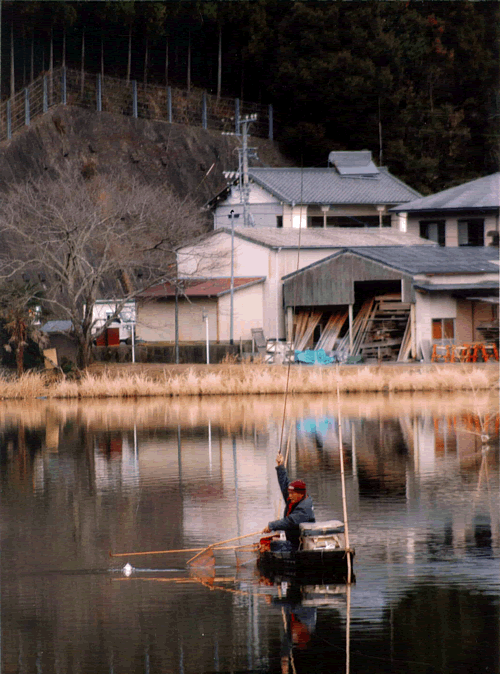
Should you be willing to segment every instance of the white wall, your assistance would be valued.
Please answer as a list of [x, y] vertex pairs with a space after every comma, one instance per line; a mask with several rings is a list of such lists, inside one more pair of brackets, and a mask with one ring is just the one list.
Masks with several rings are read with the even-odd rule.
[[[254, 184], [250, 184], [249, 201], [249, 207], [248, 212], [250, 215], [248, 225], [260, 227], [277, 227], [277, 216], [283, 215], [283, 206], [277, 199], [259, 186]], [[232, 187], [230, 193], [225, 201], [218, 204], [214, 212], [214, 229], [218, 229], [224, 227], [231, 227], [231, 210], [240, 217], [234, 218], [234, 226], [244, 226], [244, 215], [243, 204], [240, 199], [239, 188]]]
[[[150, 301], [139, 304], [137, 310], [136, 338], [147, 342], [154, 341], [164, 341], [171, 342], [175, 341], [175, 300], [169, 299], [162, 301]], [[206, 327], [202, 317], [205, 310], [208, 315], [210, 340], [217, 340], [218, 329], [217, 314], [217, 300], [210, 298], [194, 298], [189, 302], [184, 298], [180, 298], [178, 303], [179, 321], [179, 341], [204, 341]]]
[[424, 354], [432, 348], [432, 319], [437, 318], [451, 318], [456, 319], [457, 315], [457, 301], [448, 293], [433, 292], [432, 294], [424, 294], [416, 291], [416, 305], [415, 309], [416, 321], [416, 332], [417, 354], [422, 348], [422, 344], [426, 345], [428, 349], [423, 349]]
[[[252, 340], [251, 328], [262, 328], [264, 320], [264, 284], [260, 283], [246, 288], [238, 289], [234, 293], [233, 328], [233, 336], [234, 340]], [[219, 333], [219, 340], [226, 341], [230, 339], [230, 293], [226, 293], [219, 297], [218, 317]]]

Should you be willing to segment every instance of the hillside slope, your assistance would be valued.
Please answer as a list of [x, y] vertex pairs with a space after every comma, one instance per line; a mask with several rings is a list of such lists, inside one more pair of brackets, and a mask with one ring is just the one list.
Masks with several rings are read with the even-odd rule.
[[[103, 175], [121, 170], [152, 181], [165, 181], [182, 197], [191, 194], [201, 205], [226, 185], [222, 171], [237, 169], [239, 138], [199, 128], [97, 112], [70, 106], [60, 106], [51, 110], [10, 140], [0, 144], [0, 189], [6, 189], [10, 183], [22, 181], [29, 176], [39, 176], [68, 162], [88, 171], [96, 171]], [[256, 149], [260, 160], [253, 165], [282, 166], [290, 165], [271, 141], [251, 137], [248, 144]]]

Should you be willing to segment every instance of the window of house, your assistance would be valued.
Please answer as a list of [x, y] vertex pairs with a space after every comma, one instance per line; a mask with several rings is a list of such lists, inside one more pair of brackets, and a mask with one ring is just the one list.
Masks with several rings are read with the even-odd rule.
[[484, 246], [484, 219], [479, 218], [458, 220], [458, 242], [459, 246]]
[[445, 220], [430, 220], [428, 221], [420, 221], [420, 237], [433, 241], [444, 247], [445, 245]]
[[[326, 216], [326, 227], [380, 227], [379, 215], [372, 216], [368, 215], [359, 215], [355, 216]], [[324, 227], [324, 221], [323, 216], [308, 216], [308, 227]], [[391, 227], [391, 215], [382, 215], [382, 227]]]
[[451, 318], [438, 318], [436, 319], [432, 319], [432, 340], [437, 342], [442, 341], [447, 341], [454, 340], [455, 336], [455, 319]]
[[283, 228], [283, 216], [281, 215], [277, 215], [276, 218], [277, 228]]

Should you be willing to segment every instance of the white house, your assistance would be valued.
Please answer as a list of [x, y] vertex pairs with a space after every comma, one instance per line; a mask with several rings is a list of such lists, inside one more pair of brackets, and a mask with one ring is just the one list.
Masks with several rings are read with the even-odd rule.
[[271, 168], [253, 167], [237, 178], [209, 202], [208, 206], [213, 213], [215, 229], [230, 226], [233, 218], [235, 225], [254, 226], [258, 228], [325, 228], [401, 227], [403, 222], [397, 214], [388, 212], [391, 207], [413, 201], [421, 195], [391, 174], [385, 167], [376, 167], [369, 151], [352, 152], [330, 152], [329, 166], [318, 168]]
[[[233, 294], [234, 312], [234, 338], [251, 339], [251, 327], [261, 327], [267, 339], [284, 339], [286, 335], [285, 317], [283, 305], [282, 281], [283, 277], [341, 250], [356, 245], [371, 248], [390, 246], [396, 253], [400, 248], [420, 244], [431, 247], [436, 245], [410, 234], [405, 234], [389, 228], [354, 229], [350, 228], [302, 229], [281, 229], [236, 227], [233, 239], [231, 229], [218, 229], [194, 244], [179, 248], [177, 252], [179, 278], [197, 277], [206, 262], [204, 277], [220, 280], [225, 277], [227, 285], [231, 276], [231, 260], [233, 260], [233, 277], [245, 285], [248, 279], [259, 279], [259, 282]], [[222, 341], [229, 339], [228, 321], [219, 319], [218, 339]], [[227, 312], [227, 296], [223, 295], [224, 301]], [[220, 317], [224, 315], [222, 309], [218, 312]], [[193, 315], [193, 322], [199, 321]], [[150, 311], [158, 311], [157, 306]]]
[[408, 231], [435, 242], [442, 246], [472, 247], [494, 245], [498, 247], [500, 203], [500, 172], [447, 189], [430, 196], [419, 198], [391, 209], [391, 213], [399, 215], [402, 221], [406, 221]]

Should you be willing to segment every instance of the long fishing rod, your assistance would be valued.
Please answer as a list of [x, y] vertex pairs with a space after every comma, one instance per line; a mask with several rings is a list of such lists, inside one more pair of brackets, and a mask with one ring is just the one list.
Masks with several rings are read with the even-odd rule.
[[[299, 224], [296, 271], [298, 271], [300, 264], [301, 241], [302, 225], [303, 193], [303, 164], [301, 159], [301, 176], [300, 199]], [[278, 453], [282, 454], [282, 448], [288, 396], [291, 365], [292, 363], [290, 356], [289, 358], [286, 382], [282, 422], [280, 439]], [[297, 291], [297, 284], [295, 284], [294, 295], [293, 316], [295, 315]], [[285, 467], [288, 458], [289, 446], [289, 441], [284, 463]], [[293, 344], [293, 317], [291, 335]], [[277, 260], [275, 264], [279, 264]], [[278, 335], [276, 335], [276, 339], [278, 339]]]

